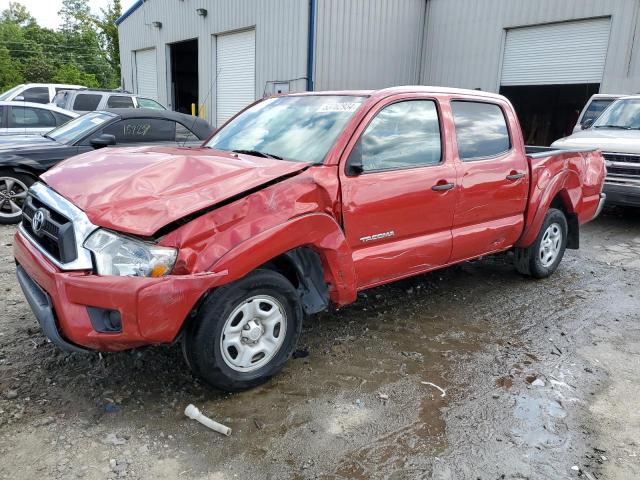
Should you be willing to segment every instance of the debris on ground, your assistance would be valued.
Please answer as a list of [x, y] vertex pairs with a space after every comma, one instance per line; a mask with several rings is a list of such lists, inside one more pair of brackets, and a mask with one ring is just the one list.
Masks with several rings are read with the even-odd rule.
[[211, 419], [201, 413], [198, 408], [191, 404], [186, 407], [184, 414], [188, 417], [223, 435], [230, 436], [232, 432], [231, 428], [230, 428]]
[[431, 386], [437, 389], [441, 392], [442, 392], [440, 396], [445, 398], [446, 392], [444, 389], [437, 385], [431, 382], [421, 381], [421, 384]]

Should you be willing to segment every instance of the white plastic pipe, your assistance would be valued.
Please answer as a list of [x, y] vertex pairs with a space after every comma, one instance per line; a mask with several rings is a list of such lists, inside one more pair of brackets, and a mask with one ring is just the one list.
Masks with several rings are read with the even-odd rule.
[[230, 436], [232, 432], [230, 428], [215, 421], [207, 417], [200, 412], [199, 409], [192, 404], [189, 404], [185, 410], [185, 415], [190, 418], [197, 421], [202, 424], [211, 429], [227, 436]]

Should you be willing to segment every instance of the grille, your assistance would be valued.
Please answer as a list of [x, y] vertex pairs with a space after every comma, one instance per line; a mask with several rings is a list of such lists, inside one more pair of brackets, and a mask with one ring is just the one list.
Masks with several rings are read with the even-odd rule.
[[640, 177], [640, 155], [616, 153], [602, 153], [606, 161], [607, 173], [614, 176], [636, 177]]
[[611, 153], [604, 153], [603, 155], [606, 160], [614, 162], [618, 162], [633, 163], [640, 164], [640, 155], [623, 154]]
[[[74, 261], [77, 257], [75, 234], [72, 221], [60, 214], [29, 194], [23, 206], [22, 227], [31, 238], [31, 239], [56, 260], [62, 263], [68, 263]], [[40, 228], [36, 231], [33, 227], [33, 219], [37, 211], [43, 212], [44, 219]]]

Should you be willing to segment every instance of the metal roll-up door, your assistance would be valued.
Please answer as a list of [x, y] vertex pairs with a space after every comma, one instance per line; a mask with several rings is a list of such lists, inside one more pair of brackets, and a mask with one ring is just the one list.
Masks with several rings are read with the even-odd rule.
[[216, 116], [217, 126], [221, 125], [240, 110], [255, 100], [255, 30], [250, 30], [237, 33], [221, 35], [217, 36], [216, 49], [216, 58], [217, 62], [216, 73], [217, 78], [216, 99]]
[[507, 30], [501, 79], [501, 86], [569, 84], [600, 83], [602, 80], [609, 40], [610, 28], [610, 17], [517, 28]]
[[136, 68], [136, 92], [140, 95], [154, 99], [157, 99], [157, 82], [156, 49], [147, 49], [145, 50], [140, 50], [135, 52]]

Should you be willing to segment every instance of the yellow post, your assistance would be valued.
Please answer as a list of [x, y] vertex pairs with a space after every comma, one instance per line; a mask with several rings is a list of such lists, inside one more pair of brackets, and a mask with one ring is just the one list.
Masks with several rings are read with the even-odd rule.
[[197, 104], [193, 103], [191, 105], [191, 112], [192, 116], [195, 116], [196, 114], [196, 105]]
[[200, 118], [205, 119], [205, 104], [201, 104], [200, 109]]

